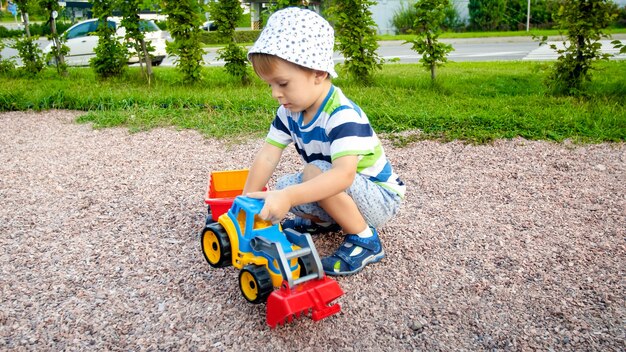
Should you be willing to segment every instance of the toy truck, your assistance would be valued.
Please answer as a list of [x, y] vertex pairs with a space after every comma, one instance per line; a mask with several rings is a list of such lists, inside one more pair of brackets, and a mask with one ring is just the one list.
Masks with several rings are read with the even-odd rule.
[[[228, 177], [228, 172], [213, 173], [210, 178], [206, 202], [209, 206], [206, 222], [200, 238], [202, 252], [209, 265], [215, 268], [232, 266], [239, 269], [239, 284], [242, 295], [248, 302], [256, 304], [267, 302], [266, 309], [266, 319], [270, 328], [290, 320], [295, 316], [311, 311], [312, 320], [317, 321], [340, 311], [340, 304], [329, 304], [344, 293], [336, 282], [324, 275], [320, 259], [310, 235], [290, 230], [282, 231], [280, 225], [261, 219], [258, 215], [263, 207], [264, 200], [240, 196], [230, 197], [241, 191], [245, 182], [246, 170], [232, 171], [232, 177]], [[222, 182], [223, 178], [229, 182]]]

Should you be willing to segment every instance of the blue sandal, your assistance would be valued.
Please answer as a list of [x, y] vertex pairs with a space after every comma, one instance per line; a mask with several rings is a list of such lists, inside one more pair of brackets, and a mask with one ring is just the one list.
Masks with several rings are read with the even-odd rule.
[[[326, 274], [332, 276], [342, 276], [355, 274], [363, 269], [367, 264], [377, 262], [384, 258], [385, 254], [376, 230], [372, 227], [373, 236], [368, 238], [362, 238], [356, 235], [351, 234], [346, 236], [344, 242], [334, 254], [328, 257], [322, 259], [322, 265]], [[349, 255], [355, 250], [355, 246], [362, 247], [362, 252], [354, 256]]]
[[308, 219], [297, 217], [293, 219], [289, 219], [285, 220], [282, 224], [283, 229], [292, 229], [297, 232], [302, 233], [307, 233], [311, 235], [315, 235], [325, 233], [333, 232], [337, 232], [341, 230], [341, 228], [338, 224], [334, 223], [328, 226], [323, 226], [316, 223]]

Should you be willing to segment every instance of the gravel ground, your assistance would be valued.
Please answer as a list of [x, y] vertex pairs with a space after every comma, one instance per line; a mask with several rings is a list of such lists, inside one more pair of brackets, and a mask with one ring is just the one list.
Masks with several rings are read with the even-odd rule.
[[[198, 238], [206, 210], [203, 200], [209, 171], [247, 167], [260, 144], [257, 140], [235, 144], [204, 138], [195, 132], [167, 129], [131, 134], [120, 128], [99, 130], [72, 122], [77, 112], [50, 111], [41, 113], [13, 112], [0, 114], [0, 246], [0, 350], [272, 350], [276, 351], [379, 350], [570, 350], [625, 351], [626, 317], [626, 200], [626, 148], [625, 144], [577, 145], [527, 141], [518, 139], [480, 146], [424, 141], [400, 149], [387, 145], [387, 152], [409, 188], [404, 206], [397, 219], [380, 231], [388, 257], [355, 276], [337, 279], [346, 294], [339, 299], [342, 313], [316, 323], [306, 317], [272, 331], [264, 324], [264, 305], [248, 305], [239, 293], [236, 269], [211, 269], [201, 255]], [[315, 238], [320, 253], [328, 254], [340, 242], [340, 235], [333, 234]], [[279, 173], [295, 170], [300, 163], [291, 148]]]

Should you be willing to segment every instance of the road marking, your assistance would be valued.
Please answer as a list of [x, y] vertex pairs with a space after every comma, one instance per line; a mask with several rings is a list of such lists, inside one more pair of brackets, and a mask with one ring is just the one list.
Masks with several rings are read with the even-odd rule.
[[473, 54], [469, 54], [454, 55], [452, 54], [448, 56], [452, 57], [482, 57], [499, 56], [503, 56], [523, 54], [527, 52], [525, 51], [506, 51], [504, 52], [493, 52], [485, 53]]

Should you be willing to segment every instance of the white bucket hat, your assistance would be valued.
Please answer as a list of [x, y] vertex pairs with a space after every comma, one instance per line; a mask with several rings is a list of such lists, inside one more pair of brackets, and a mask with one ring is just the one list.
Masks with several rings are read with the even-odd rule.
[[336, 78], [337, 74], [334, 68], [333, 54], [334, 50], [334, 30], [325, 19], [313, 11], [294, 7], [290, 7], [278, 11], [270, 16], [265, 27], [257, 40], [248, 52], [248, 58], [254, 53], [271, 54], [295, 64], [312, 69], [328, 72], [332, 78]]

